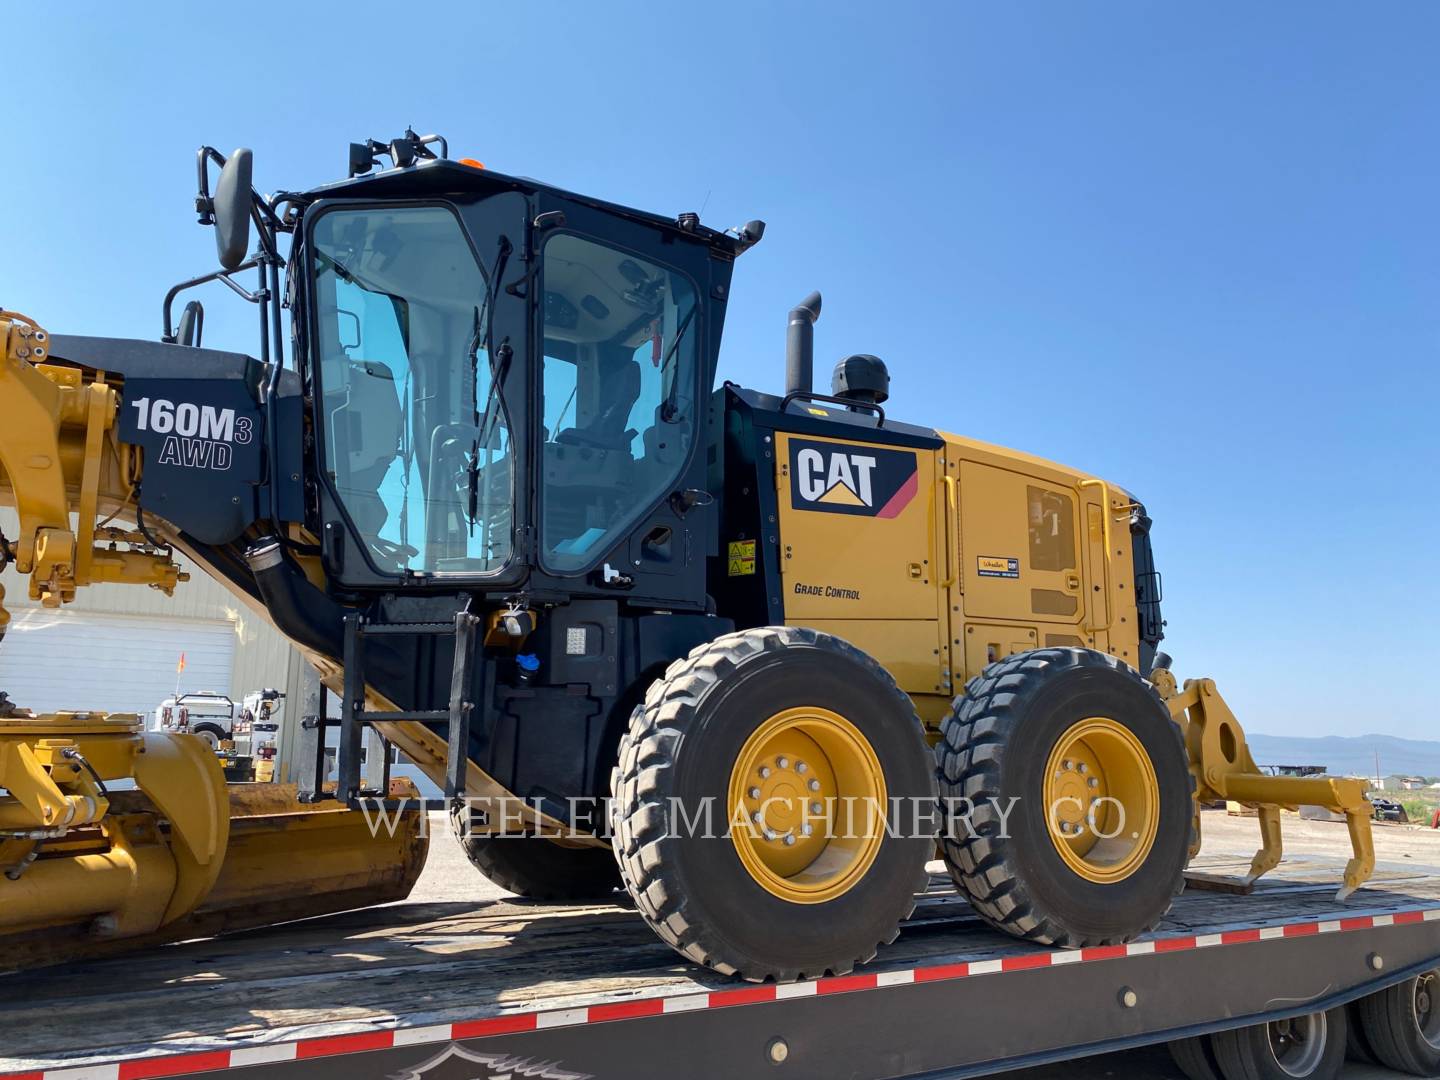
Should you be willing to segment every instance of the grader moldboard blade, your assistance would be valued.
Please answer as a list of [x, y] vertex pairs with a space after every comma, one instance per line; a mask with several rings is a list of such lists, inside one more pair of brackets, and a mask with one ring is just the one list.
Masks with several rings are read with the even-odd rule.
[[[209, 936], [404, 899], [424, 866], [428, 845], [419, 795], [407, 781], [392, 781], [391, 798], [414, 799], [416, 809], [388, 815], [388, 823], [338, 804], [301, 805], [294, 785], [226, 785], [218, 761], [199, 738], [144, 732], [137, 716], [95, 713], [62, 713], [0, 718], [0, 951], [0, 968], [38, 967], [189, 938]], [[124, 780], [134, 781], [133, 790], [117, 790]]]

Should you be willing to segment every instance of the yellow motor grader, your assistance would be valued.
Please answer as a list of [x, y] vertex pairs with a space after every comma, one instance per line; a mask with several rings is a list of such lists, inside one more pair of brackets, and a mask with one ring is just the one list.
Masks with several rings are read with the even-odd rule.
[[[449, 159], [442, 138], [408, 133], [391, 142], [352, 145], [350, 177], [303, 193], [256, 194], [249, 151], [199, 151], [197, 210], [215, 230], [221, 269], [170, 290], [160, 342], [50, 335], [27, 317], [0, 313], [0, 491], [21, 522], [0, 550], [39, 602], [61, 608], [93, 581], [176, 588], [180, 551], [287, 635], [341, 699], [336, 782], [324, 782], [324, 738], [312, 738], [295, 791], [226, 790], [212, 756], [190, 737], [144, 735], [134, 717], [6, 711], [0, 725], [0, 934], [46, 949], [42, 928], [72, 944], [297, 913], [292, 896], [318, 907], [404, 893], [419, 859], [414, 827], [372, 841], [353, 807], [402, 803], [361, 781], [360, 739], [372, 727], [445, 787], [473, 864], [506, 889], [542, 899], [580, 898], [624, 887], [659, 935], [690, 959], [755, 980], [846, 971], [874, 954], [910, 912], [938, 837], [955, 882], [986, 920], [1027, 939], [1071, 946], [1128, 941], [1164, 914], [1198, 843], [1198, 799], [1231, 798], [1259, 807], [1263, 838], [1252, 879], [1280, 859], [1279, 806], [1316, 803], [1346, 814], [1354, 849], [1341, 892], [1357, 889], [1374, 869], [1362, 783], [1261, 775], [1237, 723], [1208, 679], [1177, 684], [1164, 653], [1149, 516], [1129, 492], [1084, 472], [886, 416], [889, 373], [874, 355], [842, 359], [827, 395], [811, 385], [818, 293], [790, 312], [786, 391], [778, 395], [714, 383], [734, 261], [763, 237], [763, 222], [716, 232], [690, 213], [667, 219]], [[181, 291], [217, 279], [260, 309], [256, 357], [202, 347], [199, 303], [171, 319]]]

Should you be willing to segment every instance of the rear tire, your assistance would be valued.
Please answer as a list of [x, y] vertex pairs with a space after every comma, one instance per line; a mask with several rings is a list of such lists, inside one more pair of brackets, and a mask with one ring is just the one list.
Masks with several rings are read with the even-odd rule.
[[1209, 1034], [1172, 1041], [1167, 1045], [1172, 1058], [1177, 1066], [1190, 1080], [1223, 1080]]
[[[874, 659], [838, 638], [804, 628], [766, 627], [721, 636], [672, 664], [631, 717], [613, 777], [615, 855], [638, 910], [662, 939], [694, 962], [751, 980], [786, 980], [847, 972], [894, 939], [926, 883], [925, 864], [934, 848], [934, 787], [921, 725], [910, 700]], [[859, 808], [872, 796], [893, 827], [839, 827], [846, 796]], [[712, 828], [694, 825], [705, 805], [712, 808]], [[806, 819], [818, 802], [823, 813]]]
[[1018, 938], [1070, 947], [1118, 944], [1156, 927], [1181, 889], [1194, 828], [1194, 785], [1180, 731], [1151, 685], [1119, 659], [1092, 650], [1057, 648], [1020, 653], [986, 667], [956, 700], [935, 749], [941, 798], [951, 816], [941, 846], [953, 880], [984, 920]]
[[1425, 1077], [1440, 1075], [1440, 970], [1434, 970], [1374, 993], [1356, 1002], [1355, 1007], [1362, 1032], [1375, 1059], [1390, 1068]]
[[472, 835], [458, 839], [470, 862], [490, 881], [509, 892], [530, 899], [554, 902], [569, 902], [604, 899], [621, 883], [610, 850], [600, 847], [564, 847], [542, 837], [493, 837]]
[[1379, 1061], [1370, 1045], [1359, 1009], [1360, 1000], [1350, 1002], [1347, 1006], [1346, 1053], [1347, 1060], [1361, 1064], [1378, 1065]]
[[1344, 1006], [1327, 1011], [1275, 1022], [1266, 1023], [1215, 1033], [1212, 1037], [1216, 1059], [1225, 1080], [1334, 1080], [1345, 1062], [1347, 1014]]

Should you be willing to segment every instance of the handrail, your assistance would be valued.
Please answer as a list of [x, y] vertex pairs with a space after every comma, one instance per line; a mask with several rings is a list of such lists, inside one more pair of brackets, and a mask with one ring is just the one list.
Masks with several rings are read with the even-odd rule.
[[[1103, 573], [1106, 620], [1103, 626], [1095, 625], [1092, 620], [1084, 627], [1085, 633], [1109, 632], [1113, 625], [1116, 605], [1111, 592], [1112, 581], [1111, 564], [1112, 558], [1110, 488], [1107, 482], [1101, 479], [1085, 479], [1078, 482], [1077, 488], [1096, 487], [1100, 489], [1102, 520], [1102, 535], [1104, 547]], [[1093, 616], [1093, 605], [1090, 612]]]
[[883, 428], [885, 417], [884, 409], [878, 404], [803, 390], [792, 390], [783, 397], [779, 412], [784, 413], [792, 401], [799, 400], [819, 401], [849, 408], [859, 408], [872, 411], [877, 417], [876, 428]]
[[957, 507], [955, 478], [946, 474], [942, 476], [946, 492], [945, 528], [944, 530], [946, 578], [941, 584], [941, 589], [948, 589], [954, 585], [957, 575], [958, 560], [953, 554], [952, 531], [955, 527], [955, 520]]

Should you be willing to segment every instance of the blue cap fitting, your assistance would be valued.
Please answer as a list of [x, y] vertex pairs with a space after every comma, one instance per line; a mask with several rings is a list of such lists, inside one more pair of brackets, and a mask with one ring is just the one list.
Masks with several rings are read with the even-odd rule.
[[535, 654], [531, 653], [517, 655], [517, 663], [522, 670], [529, 672], [533, 672], [538, 670], [540, 666], [540, 660]]

